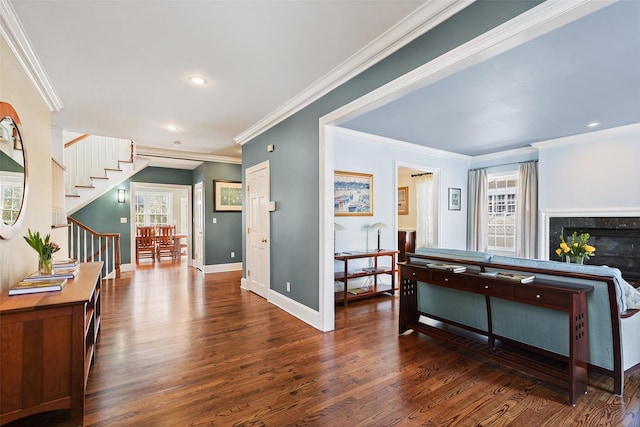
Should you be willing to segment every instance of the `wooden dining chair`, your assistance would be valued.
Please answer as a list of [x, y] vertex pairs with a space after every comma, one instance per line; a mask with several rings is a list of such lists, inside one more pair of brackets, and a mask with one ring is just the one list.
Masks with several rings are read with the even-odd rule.
[[160, 226], [158, 230], [158, 234], [156, 238], [157, 242], [157, 257], [160, 262], [161, 257], [171, 257], [172, 261], [178, 259], [178, 252], [179, 250], [178, 241], [175, 236], [176, 234], [176, 226]]
[[154, 227], [148, 226], [141, 227], [136, 227], [136, 264], [139, 264], [140, 258], [151, 258], [153, 262], [155, 262], [156, 252], [156, 248], [154, 231]]

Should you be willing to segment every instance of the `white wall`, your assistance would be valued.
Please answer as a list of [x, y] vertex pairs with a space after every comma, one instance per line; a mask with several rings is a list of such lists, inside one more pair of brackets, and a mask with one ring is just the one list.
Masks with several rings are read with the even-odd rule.
[[52, 240], [66, 248], [67, 228], [51, 229], [52, 195], [51, 148], [50, 142], [51, 134], [51, 113], [24, 72], [10, 49], [2, 38], [0, 38], [0, 100], [12, 104], [21, 121], [21, 133], [27, 159], [27, 179], [28, 191], [26, 203], [26, 215], [17, 235], [11, 240], [0, 240], [0, 290], [6, 289], [37, 269], [37, 254], [22, 238], [29, 228], [42, 234], [51, 234]]
[[542, 212], [551, 211], [599, 211], [640, 210], [640, 124], [534, 144], [539, 150], [539, 207]]
[[538, 258], [548, 259], [549, 218], [556, 216], [640, 216], [640, 123], [627, 126], [533, 144], [539, 149], [539, 251]]
[[[397, 245], [396, 214], [396, 202], [397, 194], [396, 167], [400, 165], [439, 171], [440, 180], [439, 199], [440, 247], [464, 249], [466, 246], [466, 210], [468, 157], [426, 149], [390, 139], [337, 128], [335, 139], [335, 170], [374, 174], [374, 216], [336, 217], [335, 222], [344, 226], [346, 230], [336, 232], [336, 251], [375, 249], [377, 244], [377, 236], [374, 231], [370, 231], [367, 239], [367, 227], [374, 223], [383, 222], [390, 228], [382, 231], [381, 247], [395, 249]], [[448, 211], [447, 192], [448, 187], [462, 188], [463, 208], [459, 211]]]

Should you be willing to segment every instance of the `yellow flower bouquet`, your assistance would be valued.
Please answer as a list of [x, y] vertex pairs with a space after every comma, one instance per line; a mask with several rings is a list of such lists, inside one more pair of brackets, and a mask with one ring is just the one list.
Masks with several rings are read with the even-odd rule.
[[561, 242], [555, 253], [561, 258], [566, 257], [567, 262], [583, 264], [584, 258], [589, 258], [595, 255], [595, 247], [588, 245], [588, 241], [591, 236], [587, 233], [583, 233], [577, 236], [577, 232], [574, 232], [571, 237], [568, 243], [567, 243], [562, 235], [560, 236]]

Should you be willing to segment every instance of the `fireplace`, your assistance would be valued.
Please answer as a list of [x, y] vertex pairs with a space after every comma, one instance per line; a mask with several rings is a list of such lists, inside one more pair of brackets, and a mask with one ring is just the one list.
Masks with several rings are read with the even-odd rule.
[[585, 259], [585, 264], [606, 265], [620, 269], [625, 279], [636, 286], [640, 285], [640, 217], [550, 217], [549, 222], [549, 252], [551, 260], [559, 260], [555, 252], [559, 244], [561, 234], [567, 239], [573, 232], [582, 233], [589, 233], [591, 237], [589, 243], [596, 248], [596, 256], [590, 259]]

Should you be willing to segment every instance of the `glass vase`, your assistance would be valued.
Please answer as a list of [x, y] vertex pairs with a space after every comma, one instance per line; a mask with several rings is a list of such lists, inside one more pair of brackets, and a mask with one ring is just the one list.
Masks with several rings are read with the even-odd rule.
[[52, 273], [52, 260], [51, 256], [39, 256], [38, 263], [38, 269], [39, 275], [51, 275]]
[[565, 259], [566, 262], [569, 263], [583, 264], [584, 257], [574, 257], [566, 256]]

